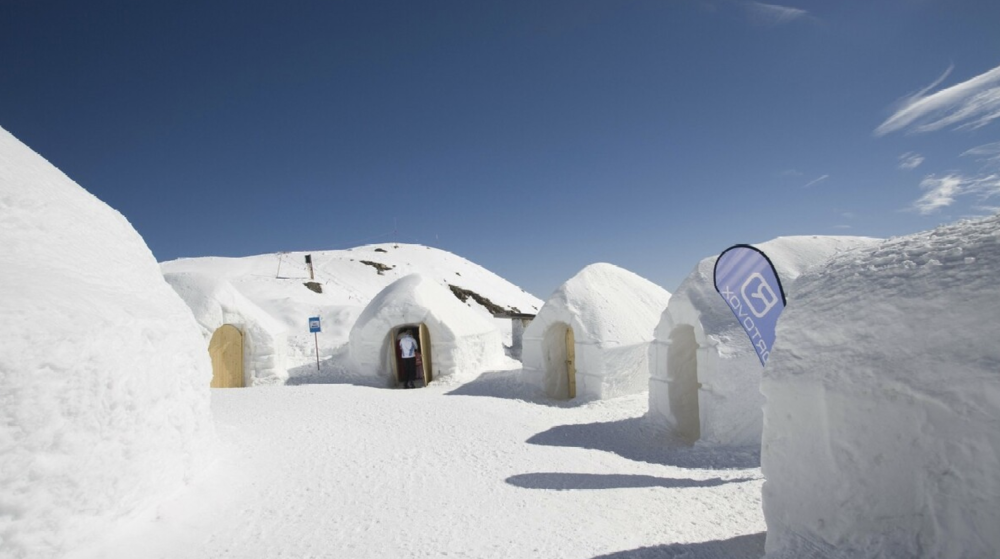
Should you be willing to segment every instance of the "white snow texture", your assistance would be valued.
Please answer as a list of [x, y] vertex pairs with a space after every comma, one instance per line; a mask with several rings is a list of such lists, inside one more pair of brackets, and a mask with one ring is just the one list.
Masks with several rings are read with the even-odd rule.
[[567, 345], [566, 330], [571, 327], [574, 341], [576, 377], [576, 397], [582, 401], [615, 397], [645, 391], [648, 385], [648, 352], [655, 325], [670, 299], [670, 292], [631, 272], [607, 263], [597, 263], [586, 267], [558, 288], [549, 298], [524, 332], [522, 356], [525, 377], [541, 385], [551, 398], [568, 398]]
[[790, 303], [779, 321], [775, 349], [764, 372], [761, 389], [765, 397], [762, 465], [766, 480], [763, 496], [768, 530], [766, 546], [769, 558], [863, 558], [886, 557], [963, 558], [996, 557], [1000, 546], [1000, 300], [1000, 215], [887, 241], [879, 245], [843, 253], [800, 277], [790, 288]]
[[153, 255], [126, 219], [75, 183], [7, 132], [0, 128], [0, 291], [0, 336], [4, 348], [0, 355], [0, 556], [10, 559], [58, 557], [123, 517], [177, 488], [204, 460], [214, 433], [209, 404], [210, 361], [190, 311], [163, 279]]

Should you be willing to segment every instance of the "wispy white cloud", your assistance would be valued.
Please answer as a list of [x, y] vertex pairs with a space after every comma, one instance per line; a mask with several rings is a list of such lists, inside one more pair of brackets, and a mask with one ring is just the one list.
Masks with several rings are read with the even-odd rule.
[[912, 209], [923, 215], [931, 214], [942, 208], [950, 206], [955, 202], [958, 197], [970, 195], [977, 197], [981, 203], [996, 197], [1000, 197], [1000, 175], [994, 174], [983, 176], [969, 177], [956, 173], [952, 173], [941, 177], [929, 174], [921, 183], [921, 187], [926, 193], [913, 203]]
[[980, 213], [980, 215], [991, 215], [995, 214], [1000, 213], [1000, 206], [976, 205], [972, 209]]
[[825, 174], [805, 184], [802, 188], [809, 188], [813, 186], [830, 178], [831, 175]]
[[875, 135], [880, 136], [893, 132], [903, 130], [914, 132], [928, 132], [950, 127], [957, 129], [975, 129], [986, 125], [1000, 117], [1000, 66], [966, 81], [934, 93], [928, 93], [943, 82], [954, 68], [950, 67], [934, 83], [913, 94], [902, 99], [894, 114], [879, 126], [875, 131]]
[[747, 8], [754, 20], [758, 23], [769, 26], [775, 26], [785, 24], [805, 16], [809, 13], [802, 9], [753, 1], [746, 3]]
[[922, 155], [910, 152], [907, 152], [899, 157], [899, 168], [903, 170], [912, 170], [919, 166], [923, 163], [924, 159]]
[[845, 224], [841, 224], [837, 225], [834, 225], [833, 228], [835, 229], [846, 230], [853, 229], [853, 226]]
[[984, 144], [968, 150], [961, 155], [969, 157], [974, 157], [979, 161], [988, 166], [1000, 166], [1000, 142], [994, 142], [992, 143]]

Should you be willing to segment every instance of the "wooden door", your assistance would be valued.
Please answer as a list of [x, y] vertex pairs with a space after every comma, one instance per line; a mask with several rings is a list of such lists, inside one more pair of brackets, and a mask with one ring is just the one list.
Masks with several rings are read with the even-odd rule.
[[566, 334], [566, 364], [568, 379], [568, 398], [573, 399], [576, 395], [576, 386], [575, 349], [575, 339], [572, 327], [567, 327]]
[[399, 345], [399, 336], [400, 328], [393, 328], [390, 332], [389, 360], [391, 364], [393, 377], [397, 384], [404, 381], [401, 378], [402, 371], [401, 354], [401, 349]]
[[419, 326], [419, 336], [423, 373], [425, 386], [429, 384], [433, 379], [432, 370], [432, 360], [431, 343], [429, 331], [425, 324], [421, 323]]
[[211, 388], [225, 388], [244, 387], [243, 354], [243, 334], [233, 325], [225, 324], [214, 332], [210, 342], [209, 351], [211, 358], [213, 373]]

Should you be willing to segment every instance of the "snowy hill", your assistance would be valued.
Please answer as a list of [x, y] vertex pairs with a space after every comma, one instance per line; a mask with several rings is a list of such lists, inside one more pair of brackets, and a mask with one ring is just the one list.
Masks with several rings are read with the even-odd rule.
[[[207, 336], [215, 328], [197, 307], [207, 299], [218, 299], [220, 295], [207, 293], [209, 286], [219, 292], [218, 285], [224, 284], [227, 299], [237, 297], [252, 304], [257, 315], [265, 314], [274, 325], [270, 327], [271, 337], [281, 341], [284, 364], [289, 370], [315, 362], [315, 341], [308, 329], [308, 317], [321, 316], [322, 332], [318, 337], [320, 359], [326, 359], [345, 348], [352, 327], [365, 307], [381, 290], [402, 277], [416, 273], [432, 279], [449, 289], [470, 308], [495, 323], [506, 345], [511, 343], [510, 320], [494, 319], [491, 311], [508, 311], [535, 314], [543, 302], [487, 269], [449, 252], [421, 245], [388, 243], [341, 250], [268, 254], [239, 258], [204, 257], [163, 262], [161, 267], [167, 280], [189, 303]], [[312, 262], [312, 280], [305, 258], [308, 253]], [[246, 314], [246, 302], [240, 306]]]

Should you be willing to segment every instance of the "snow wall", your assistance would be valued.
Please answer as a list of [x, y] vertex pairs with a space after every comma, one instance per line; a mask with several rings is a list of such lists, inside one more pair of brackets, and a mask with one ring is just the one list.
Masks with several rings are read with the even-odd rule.
[[286, 362], [287, 328], [235, 289], [230, 282], [217, 276], [190, 272], [164, 273], [166, 280], [191, 309], [204, 337], [206, 350], [215, 331], [224, 324], [231, 324], [244, 333], [244, 386], [276, 384], [283, 384], [289, 377]]
[[[650, 415], [659, 423], [669, 426], [684, 438], [718, 445], [759, 446], [763, 425], [762, 406], [764, 401], [759, 389], [762, 367], [753, 346], [727, 304], [715, 290], [713, 273], [717, 255], [702, 260], [674, 293], [655, 330], [655, 341], [651, 346], [649, 380]], [[778, 238], [755, 246], [766, 253], [774, 265], [785, 289], [806, 269], [840, 252], [877, 243], [877, 239], [859, 237], [827, 236], [795, 236]]]
[[499, 366], [505, 361], [502, 337], [494, 322], [481, 316], [467, 305], [458, 300], [450, 290], [420, 274], [412, 274], [395, 281], [374, 297], [358, 318], [350, 333], [349, 341], [350, 355], [362, 374], [383, 377], [387, 384], [394, 385], [392, 363], [388, 360], [392, 354], [391, 337], [392, 329], [404, 325], [425, 324], [429, 331], [431, 346], [431, 362], [434, 380], [464, 381], [473, 379], [483, 372]]
[[208, 353], [189, 309], [164, 280], [152, 253], [126, 219], [75, 183], [4, 130], [0, 129], [0, 308], [0, 484], [0, 553], [5, 559], [61, 557], [102, 534], [116, 520], [156, 501], [202, 467], [215, 436], [209, 408], [211, 369]]
[[525, 330], [522, 345], [522, 359], [525, 377], [539, 383], [551, 398], [568, 398], [568, 378], [566, 370], [566, 328], [572, 328], [575, 349], [576, 395], [581, 401], [613, 397], [645, 391], [648, 386], [648, 350], [657, 321], [670, 300], [670, 293], [640, 276], [611, 264], [597, 263], [586, 267], [557, 289], [549, 298]]
[[1000, 319], [1000, 215], [983, 220], [960, 223], [843, 254], [802, 276], [789, 291], [790, 302], [778, 323], [777, 341], [762, 382], [765, 424], [762, 453], [764, 511], [768, 529], [766, 544], [767, 558], [829, 557], [834, 558], [915, 557], [928, 558], [1000, 557]]

